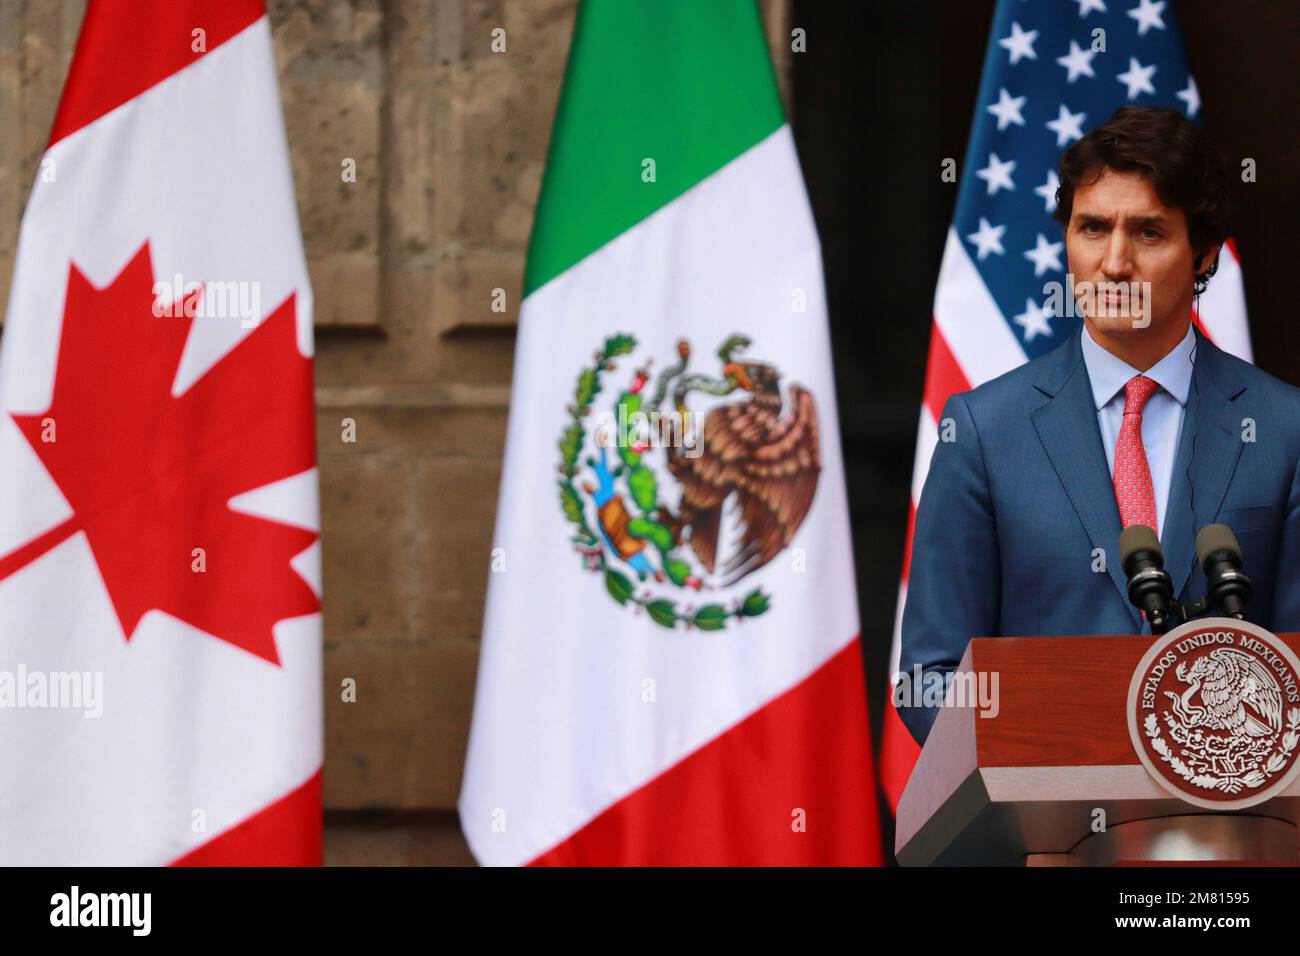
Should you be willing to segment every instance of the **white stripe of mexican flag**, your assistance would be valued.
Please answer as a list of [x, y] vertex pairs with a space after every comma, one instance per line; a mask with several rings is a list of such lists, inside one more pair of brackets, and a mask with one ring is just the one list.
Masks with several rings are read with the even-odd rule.
[[[527, 298], [523, 304], [476, 703], [460, 809], [463, 828], [478, 859], [488, 864], [877, 862], [879, 841], [860, 660], [856, 599], [819, 247], [789, 127], [784, 123], [754, 4], [738, 0], [707, 5], [586, 3], [581, 8], [531, 248]], [[626, 413], [685, 409], [707, 422], [695, 448], [596, 443]], [[715, 561], [710, 561], [709, 514], [722, 502]]]

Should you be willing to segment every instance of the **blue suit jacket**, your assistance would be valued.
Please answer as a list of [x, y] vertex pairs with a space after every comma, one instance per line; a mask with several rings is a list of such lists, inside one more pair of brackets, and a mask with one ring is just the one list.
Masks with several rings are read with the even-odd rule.
[[[938, 443], [918, 506], [906, 604], [902, 622], [901, 672], [953, 671], [971, 637], [1150, 633], [1130, 601], [1117, 549], [1121, 526], [1079, 336], [1074, 333], [1057, 349], [971, 391], [951, 396], [941, 417], [953, 420], [953, 441]], [[1246, 618], [1274, 631], [1300, 630], [1300, 391], [1217, 348], [1198, 332], [1193, 378], [1174, 466], [1161, 540], [1176, 594], [1186, 603], [1204, 594], [1205, 578], [1196, 561], [1194, 535], [1205, 525], [1220, 521], [1235, 530], [1255, 589]], [[914, 737], [923, 743], [939, 711], [916, 700], [898, 711]], [[1106, 571], [1094, 572], [1094, 548], [1104, 551]]]

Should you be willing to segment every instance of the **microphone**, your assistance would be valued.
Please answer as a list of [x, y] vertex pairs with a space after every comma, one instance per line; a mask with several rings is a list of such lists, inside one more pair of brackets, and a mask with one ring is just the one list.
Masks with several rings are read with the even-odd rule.
[[1151, 527], [1143, 525], [1133, 525], [1124, 529], [1119, 539], [1121, 565], [1128, 579], [1128, 593], [1131, 603], [1142, 610], [1150, 623], [1153, 634], [1163, 634], [1169, 629], [1173, 599], [1173, 588], [1171, 576], [1164, 569], [1164, 555], [1158, 538]]
[[1229, 616], [1243, 620], [1245, 606], [1253, 595], [1253, 587], [1249, 578], [1243, 571], [1243, 556], [1235, 535], [1228, 526], [1221, 524], [1206, 525], [1197, 535], [1195, 543], [1198, 559], [1205, 573], [1207, 584], [1207, 602], [1212, 606], [1219, 607]]

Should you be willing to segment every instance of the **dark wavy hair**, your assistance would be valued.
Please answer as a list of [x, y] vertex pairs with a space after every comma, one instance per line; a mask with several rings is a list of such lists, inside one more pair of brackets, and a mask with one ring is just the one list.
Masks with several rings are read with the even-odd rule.
[[[1146, 177], [1165, 206], [1181, 209], [1186, 217], [1190, 245], [1197, 254], [1220, 248], [1229, 235], [1232, 210], [1231, 181], [1222, 160], [1201, 128], [1175, 110], [1126, 106], [1115, 111], [1110, 118], [1070, 146], [1061, 157], [1055, 219], [1065, 228], [1070, 220], [1075, 190], [1095, 182], [1107, 168], [1119, 172], [1137, 172]], [[1219, 263], [1218, 258], [1195, 276], [1193, 286], [1195, 295], [1202, 294]]]

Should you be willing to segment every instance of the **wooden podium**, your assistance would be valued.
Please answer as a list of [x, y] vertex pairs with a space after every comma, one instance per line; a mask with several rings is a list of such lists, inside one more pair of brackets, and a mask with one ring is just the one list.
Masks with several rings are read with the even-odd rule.
[[[942, 707], [900, 802], [897, 817], [896, 856], [902, 865], [1109, 865], [1126, 862], [1175, 861], [1297, 862], [1300, 857], [1300, 778], [1267, 802], [1239, 811], [1207, 810], [1175, 797], [1152, 777], [1137, 755], [1128, 728], [1127, 709], [1130, 681], [1140, 660], [1158, 638], [1149, 636], [1028, 638], [976, 638], [969, 642], [957, 673], [998, 673], [998, 713], [990, 719], [973, 707]], [[1277, 635], [1293, 651], [1300, 652], [1300, 635]]]

